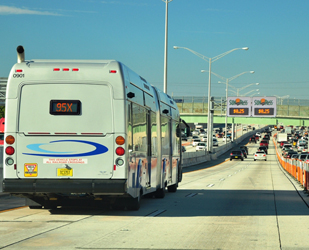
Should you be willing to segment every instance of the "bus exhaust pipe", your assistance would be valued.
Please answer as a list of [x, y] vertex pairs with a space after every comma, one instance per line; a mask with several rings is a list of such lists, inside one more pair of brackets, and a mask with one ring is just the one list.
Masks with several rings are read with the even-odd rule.
[[23, 45], [22, 47], [21, 45], [17, 47], [17, 62], [20, 63], [25, 61], [25, 55]]

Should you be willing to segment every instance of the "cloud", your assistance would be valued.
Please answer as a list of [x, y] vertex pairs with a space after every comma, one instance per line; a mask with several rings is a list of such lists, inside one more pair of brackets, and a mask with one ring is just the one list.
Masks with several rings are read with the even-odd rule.
[[45, 15], [58, 16], [62, 16], [59, 14], [46, 11], [39, 11], [31, 10], [24, 8], [19, 8], [7, 6], [0, 5], [0, 15]]

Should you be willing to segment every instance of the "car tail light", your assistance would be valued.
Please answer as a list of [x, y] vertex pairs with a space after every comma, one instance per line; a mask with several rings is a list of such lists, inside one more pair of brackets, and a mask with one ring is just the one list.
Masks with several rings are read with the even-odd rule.
[[232, 154], [231, 152], [230, 156], [234, 155]]
[[11, 146], [8, 146], [5, 151], [7, 155], [13, 155], [15, 153], [15, 149]]
[[259, 155], [255, 154], [255, 158], [256, 157]]
[[267, 156], [265, 154], [262, 156]]

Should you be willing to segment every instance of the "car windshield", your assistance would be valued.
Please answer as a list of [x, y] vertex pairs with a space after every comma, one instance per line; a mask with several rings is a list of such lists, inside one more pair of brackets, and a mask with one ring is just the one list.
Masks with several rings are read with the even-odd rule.
[[241, 151], [232, 151], [232, 154], [241, 154]]
[[206, 146], [206, 144], [204, 143], [198, 143], [198, 146]]
[[257, 151], [256, 154], [264, 154], [266, 152], [262, 151]]

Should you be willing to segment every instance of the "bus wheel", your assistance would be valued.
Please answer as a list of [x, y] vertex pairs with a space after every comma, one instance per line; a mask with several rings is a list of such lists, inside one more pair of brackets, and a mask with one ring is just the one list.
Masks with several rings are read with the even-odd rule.
[[164, 198], [165, 196], [165, 187], [159, 189], [157, 189], [154, 195], [155, 195], [155, 198]]
[[30, 209], [42, 209], [42, 206], [29, 206]]
[[177, 183], [170, 186], [168, 186], [168, 192], [176, 192], [177, 190], [178, 184]]

